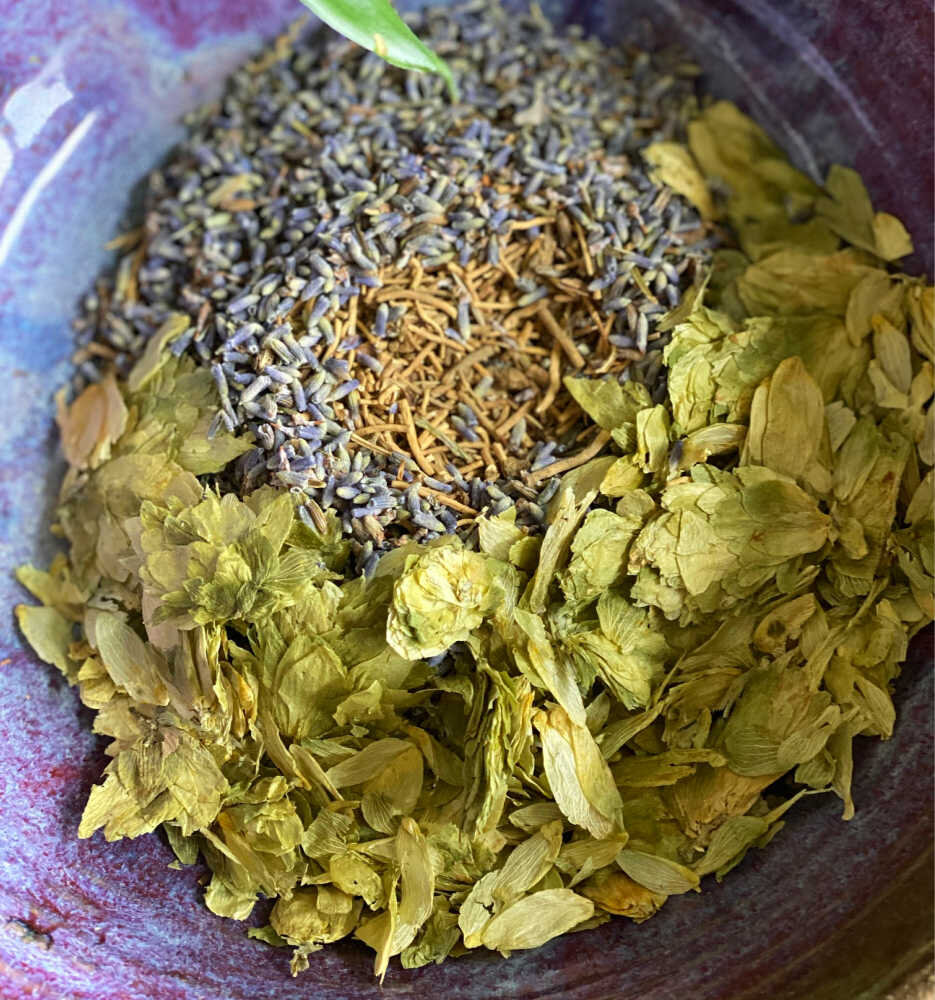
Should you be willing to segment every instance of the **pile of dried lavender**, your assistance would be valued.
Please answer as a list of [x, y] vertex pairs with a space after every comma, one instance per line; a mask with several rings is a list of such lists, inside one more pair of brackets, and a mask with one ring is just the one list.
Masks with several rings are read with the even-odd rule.
[[515, 502], [521, 523], [539, 523], [557, 475], [599, 452], [605, 441], [561, 385], [565, 373], [642, 379], [659, 401], [662, 336], [655, 326], [710, 256], [718, 238], [687, 202], [650, 178], [640, 153], [651, 142], [679, 137], [692, 110], [695, 69], [675, 53], [608, 49], [573, 29], [562, 35], [535, 9], [521, 16], [483, 0], [454, 8], [429, 8], [414, 21], [421, 36], [450, 62], [461, 89], [460, 103], [452, 104], [440, 79], [401, 71], [335, 36], [295, 29], [263, 57], [234, 74], [222, 101], [190, 118], [190, 137], [150, 179], [144, 225], [116, 241], [124, 253], [113, 277], [101, 279], [78, 324], [80, 379], [94, 381], [111, 362], [124, 374], [153, 336], [211, 367], [223, 402], [214, 426], [251, 431], [257, 446], [238, 462], [232, 487], [243, 493], [267, 481], [305, 493], [310, 516], [333, 507], [357, 542], [359, 565], [372, 565], [380, 549], [408, 537], [427, 539], [468, 526], [484, 506], [497, 513]]

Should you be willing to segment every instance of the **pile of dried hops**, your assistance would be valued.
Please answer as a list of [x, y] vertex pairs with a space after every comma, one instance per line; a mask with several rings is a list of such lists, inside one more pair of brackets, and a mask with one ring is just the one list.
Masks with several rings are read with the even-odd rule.
[[190, 119], [190, 136], [149, 182], [144, 226], [123, 238], [124, 255], [113, 279], [103, 279], [79, 323], [80, 377], [94, 382], [112, 361], [125, 373], [148, 344], [210, 364], [221, 398], [213, 430], [249, 431], [256, 443], [231, 472], [231, 485], [243, 494], [267, 482], [302, 491], [312, 511], [335, 509], [355, 543], [359, 565], [372, 571], [377, 553], [410, 537], [424, 541], [467, 527], [483, 507], [499, 512], [516, 502], [520, 523], [540, 524], [557, 475], [592, 456], [602, 444], [561, 382], [567, 373], [637, 379], [660, 401], [665, 393], [660, 322], [719, 242], [690, 203], [650, 177], [640, 153], [651, 142], [684, 137], [697, 70], [678, 54], [609, 49], [573, 30], [561, 35], [536, 11], [519, 17], [487, 2], [426, 12], [419, 31], [452, 62], [461, 97], [453, 105], [440, 78], [400, 72], [333, 35], [298, 33], [234, 75], [221, 102]]

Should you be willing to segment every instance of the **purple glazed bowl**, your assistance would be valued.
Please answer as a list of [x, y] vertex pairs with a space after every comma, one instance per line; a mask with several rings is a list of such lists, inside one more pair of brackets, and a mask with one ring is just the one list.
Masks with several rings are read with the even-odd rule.
[[[212, 916], [200, 902], [199, 870], [170, 871], [171, 851], [157, 835], [112, 845], [75, 839], [80, 810], [104, 760], [74, 693], [25, 649], [8, 609], [0, 620], [0, 997], [57, 1000], [343, 1000], [381, 996], [401, 998], [627, 1000], [868, 1000], [915, 981], [930, 959], [932, 936], [932, 632], [919, 636], [898, 687], [898, 726], [889, 743], [867, 742], [858, 747], [855, 788], [858, 817], [843, 824], [837, 802], [823, 796], [806, 800], [768, 851], [754, 853], [721, 887], [712, 883], [704, 894], [673, 898], [655, 919], [639, 927], [622, 920], [509, 960], [477, 954], [411, 973], [393, 967], [381, 989], [371, 979], [371, 954], [349, 942], [313, 955], [310, 971], [292, 981], [284, 953], [247, 940], [242, 925]], [[76, 299], [106, 260], [102, 247], [130, 203], [132, 187], [177, 139], [179, 114], [218, 93], [223, 76], [301, 10], [292, 0], [0, 0], [0, 608], [24, 599], [9, 570], [27, 560], [43, 563], [51, 554], [45, 528], [61, 468], [53, 434], [52, 391], [68, 377], [69, 319]], [[853, 165], [866, 177], [877, 206], [903, 217], [916, 239], [915, 271], [932, 272], [932, 10], [924, 0], [615, 0], [605, 3], [544, 3], [550, 13], [582, 22], [609, 40], [622, 39], [648, 15], [691, 48], [706, 68], [711, 89], [744, 105], [813, 174], [835, 160]]]

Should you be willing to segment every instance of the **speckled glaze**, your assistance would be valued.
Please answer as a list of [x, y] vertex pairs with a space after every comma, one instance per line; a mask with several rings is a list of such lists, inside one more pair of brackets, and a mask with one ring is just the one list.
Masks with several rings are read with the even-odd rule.
[[[580, 1000], [851, 1000], [881, 996], [926, 961], [932, 945], [932, 634], [918, 637], [898, 690], [899, 721], [893, 741], [861, 745], [857, 753], [856, 820], [842, 824], [837, 802], [814, 796], [797, 810], [771, 849], [751, 855], [722, 887], [671, 900], [657, 918], [639, 927], [622, 920], [504, 961], [482, 953], [412, 973], [392, 968], [381, 990], [373, 983], [369, 953], [351, 943], [323, 950], [300, 979], [290, 979], [285, 954], [246, 940], [243, 925], [213, 917], [200, 903], [199, 870], [171, 871], [169, 847], [157, 836], [112, 845], [75, 839], [79, 810], [104, 761], [86, 713], [63, 681], [25, 650], [9, 610], [0, 614], [0, 998], [64, 1000], [351, 1000], [368, 997], [530, 1000], [535, 997]], [[72, 304], [107, 257], [100, 249], [131, 202], [132, 187], [174, 142], [179, 113], [215, 95], [225, 74], [300, 10], [293, 0], [0, 0], [0, 610], [24, 598], [9, 574], [16, 563], [48, 559], [47, 515], [61, 469], [54, 445], [51, 393], [66, 378]], [[612, 39], [624, 38], [648, 15], [697, 52], [717, 93], [742, 100], [808, 170], [817, 171], [833, 159], [856, 165], [868, 180], [877, 205], [906, 219], [917, 242], [916, 270], [932, 270], [932, 17], [928, 0], [618, 0], [604, 4], [547, 4]]]

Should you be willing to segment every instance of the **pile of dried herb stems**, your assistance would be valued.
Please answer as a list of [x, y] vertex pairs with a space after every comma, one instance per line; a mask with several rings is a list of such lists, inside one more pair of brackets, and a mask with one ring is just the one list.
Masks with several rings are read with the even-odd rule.
[[[103, 280], [81, 323], [80, 394], [59, 413], [67, 471], [56, 522], [69, 547], [46, 572], [23, 566], [18, 577], [42, 604], [16, 609], [25, 638], [78, 688], [113, 759], [90, 795], [78, 833], [117, 839], [163, 829], [181, 863], [208, 862], [207, 906], [243, 920], [261, 896], [277, 900], [255, 938], [293, 947], [296, 972], [325, 944], [353, 935], [374, 949], [380, 976], [394, 956], [412, 968], [483, 946], [507, 954], [624, 914], [638, 922], [771, 840], [801, 795], [834, 792], [850, 818], [854, 737], [891, 735], [896, 713], [890, 693], [912, 635], [933, 619], [934, 289], [888, 267], [913, 249], [902, 223], [874, 207], [857, 173], [833, 166], [823, 188], [796, 170], [757, 125], [723, 101], [698, 110], [681, 142], [694, 72], [675, 57], [610, 52], [573, 34], [558, 37], [536, 13], [515, 18], [486, 3], [426, 14], [418, 28], [450, 62], [461, 82], [461, 103], [449, 105], [438, 80], [400, 73], [338, 41], [288, 39], [236, 75], [222, 103], [192, 122], [192, 138], [151, 181], [148, 213], [112, 280]], [[713, 220], [728, 223], [737, 245], [713, 252]]]
[[561, 35], [536, 11], [520, 17], [486, 3], [427, 10], [419, 30], [457, 73], [461, 99], [452, 104], [441, 78], [398, 71], [336, 36], [300, 32], [234, 75], [222, 101], [189, 119], [190, 136], [149, 182], [144, 225], [114, 242], [125, 251], [113, 278], [102, 280], [79, 323], [79, 376], [94, 382], [113, 361], [123, 373], [153, 339], [210, 366], [222, 400], [213, 429], [249, 430], [257, 444], [232, 471], [230, 485], [243, 494], [266, 482], [303, 492], [311, 515], [333, 507], [356, 542], [358, 566], [372, 571], [378, 552], [410, 536], [424, 541], [465, 526], [484, 507], [499, 512], [515, 502], [520, 523], [541, 523], [560, 474], [594, 456], [608, 440], [562, 387], [566, 373], [642, 380], [658, 402], [665, 394], [658, 321], [679, 299], [719, 241], [686, 200], [649, 177], [639, 152], [650, 142], [683, 137], [697, 70], [677, 53], [609, 49], [573, 29]]

